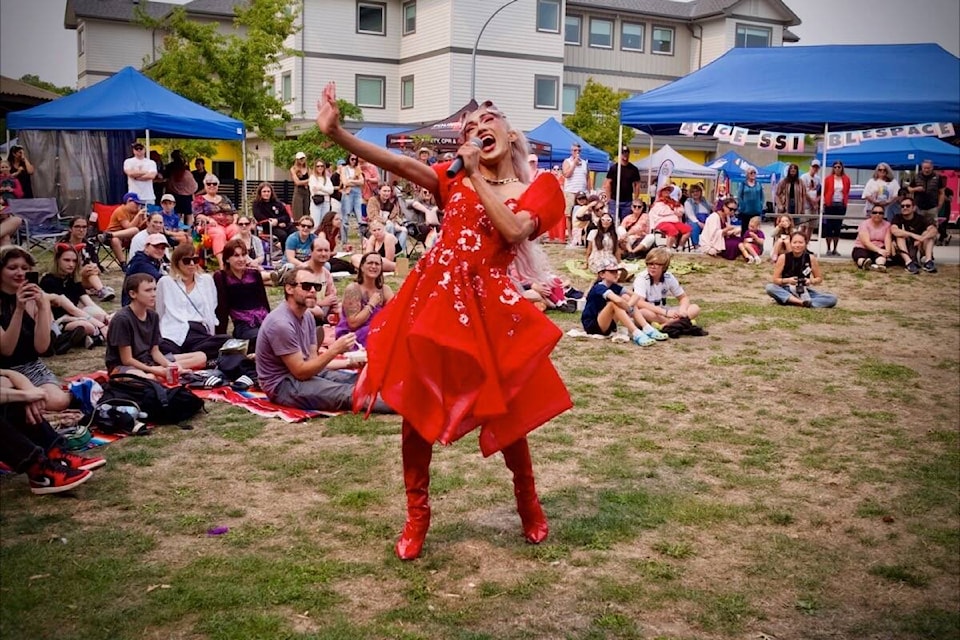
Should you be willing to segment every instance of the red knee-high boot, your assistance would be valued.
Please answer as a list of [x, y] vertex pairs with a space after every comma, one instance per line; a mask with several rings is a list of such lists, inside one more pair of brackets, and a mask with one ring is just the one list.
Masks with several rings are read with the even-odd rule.
[[514, 491], [524, 534], [528, 542], [535, 544], [542, 542], [548, 535], [548, 524], [540, 504], [536, 491], [532, 466], [528, 443], [526, 437], [501, 450], [506, 464], [513, 473]]
[[432, 445], [420, 436], [416, 430], [404, 420], [402, 427], [402, 460], [407, 502], [407, 520], [395, 547], [396, 555], [402, 560], [413, 560], [420, 555], [430, 521], [430, 511], [428, 491], [430, 478], [429, 468], [432, 456]]

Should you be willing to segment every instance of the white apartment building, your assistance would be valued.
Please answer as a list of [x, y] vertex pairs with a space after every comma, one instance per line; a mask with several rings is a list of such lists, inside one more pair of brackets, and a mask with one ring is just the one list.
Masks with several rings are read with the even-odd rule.
[[[300, 12], [300, 29], [286, 44], [303, 55], [283, 59], [276, 69], [268, 69], [268, 89], [281, 96], [293, 118], [287, 129], [291, 135], [310, 125], [321, 90], [329, 81], [336, 81], [339, 95], [363, 108], [365, 124], [418, 124], [444, 118], [470, 100], [473, 76], [477, 99], [492, 99], [520, 129], [532, 129], [548, 118], [571, 112], [588, 77], [613, 88], [634, 93], [645, 92], [692, 72], [736, 46], [778, 46], [798, 39], [787, 29], [801, 22], [781, 0], [513, 0], [291, 0]], [[141, 0], [66, 0], [65, 26], [78, 30], [78, 87], [88, 86], [128, 65], [139, 67], [157, 55], [162, 35], [141, 28], [134, 20], [134, 9], [138, 4], [152, 16], [163, 16], [177, 5]], [[192, 19], [217, 21], [230, 30], [235, 0], [194, 0], [183, 5]], [[256, 145], [267, 158], [269, 144]]]

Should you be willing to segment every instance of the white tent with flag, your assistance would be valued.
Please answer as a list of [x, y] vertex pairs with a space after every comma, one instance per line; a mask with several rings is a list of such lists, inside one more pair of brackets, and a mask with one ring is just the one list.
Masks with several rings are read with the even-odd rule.
[[650, 172], [656, 174], [666, 160], [670, 160], [673, 164], [671, 176], [681, 178], [692, 178], [715, 179], [718, 171], [703, 166], [683, 156], [669, 145], [664, 146], [651, 155], [635, 163], [641, 173]]

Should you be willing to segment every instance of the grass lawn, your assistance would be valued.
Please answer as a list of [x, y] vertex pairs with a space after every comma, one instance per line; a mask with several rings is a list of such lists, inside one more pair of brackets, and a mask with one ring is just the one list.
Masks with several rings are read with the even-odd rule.
[[[33, 497], [23, 476], [0, 479], [0, 637], [12, 639], [447, 639], [453, 640], [510, 639], [956, 639], [960, 631], [960, 270], [944, 265], [937, 275], [859, 273], [849, 261], [825, 265], [826, 289], [841, 297], [838, 309], [777, 308], [761, 290], [772, 269], [680, 255], [681, 282], [703, 309], [708, 337], [675, 340], [648, 348], [563, 337], [553, 355], [576, 406], [531, 434], [534, 467], [552, 534], [540, 547], [523, 543], [508, 472], [499, 456], [483, 459], [472, 436], [435, 452], [432, 481], [433, 522], [421, 560], [401, 564], [391, 550], [405, 516], [397, 418], [344, 416], [291, 425], [214, 403], [189, 432], [169, 427], [98, 450], [110, 463], [71, 496]], [[62, 375], [102, 368], [102, 349], [52, 359], [51, 367]], [[577, 314], [550, 314], [564, 331], [579, 326]], [[552, 245], [547, 250], [559, 266], [572, 255]], [[224, 536], [205, 535], [214, 526], [230, 527]]]

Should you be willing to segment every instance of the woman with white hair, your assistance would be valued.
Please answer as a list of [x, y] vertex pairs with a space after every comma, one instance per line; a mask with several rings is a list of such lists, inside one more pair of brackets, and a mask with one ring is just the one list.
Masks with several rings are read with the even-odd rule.
[[480, 448], [485, 457], [500, 451], [512, 475], [517, 506], [525, 539], [534, 545], [546, 539], [549, 527], [537, 496], [526, 434], [572, 406], [569, 394], [548, 356], [563, 333], [518, 292], [508, 273], [512, 262], [521, 278], [539, 282], [549, 277], [544, 256], [534, 241], [564, 216], [564, 198], [556, 179], [543, 175], [531, 183], [526, 139], [491, 102], [485, 102], [461, 120], [459, 157], [463, 167], [443, 162], [430, 166], [356, 138], [341, 127], [334, 85], [329, 84], [319, 102], [318, 127], [337, 144], [392, 173], [429, 189], [445, 212], [439, 241], [416, 265], [394, 297], [374, 319], [367, 338], [368, 360], [354, 392], [355, 406], [371, 407], [378, 395], [402, 417], [402, 456], [408, 518], [394, 550], [401, 560], [419, 557], [431, 518], [428, 494], [433, 443], [450, 444], [478, 428]]
[[893, 171], [887, 163], [882, 162], [877, 165], [872, 177], [865, 185], [862, 196], [865, 202], [865, 214], [869, 220], [873, 206], [878, 205], [885, 209], [895, 201], [900, 186], [895, 182]]

